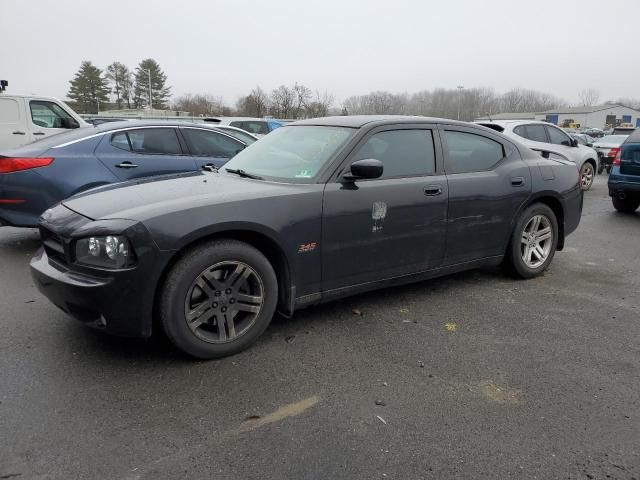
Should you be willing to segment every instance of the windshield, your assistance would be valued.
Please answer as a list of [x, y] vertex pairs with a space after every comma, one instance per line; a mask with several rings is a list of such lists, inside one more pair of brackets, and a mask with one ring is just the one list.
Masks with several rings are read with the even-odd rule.
[[608, 135], [610, 136], [605, 136], [599, 139], [597, 143], [606, 143], [617, 144], [621, 144], [626, 140], [628, 136], [626, 135]]
[[243, 170], [248, 173], [273, 179], [301, 183], [308, 183], [317, 175], [320, 170], [355, 131], [351, 128], [320, 126], [289, 126], [279, 128], [239, 153], [222, 168], [227, 169]]

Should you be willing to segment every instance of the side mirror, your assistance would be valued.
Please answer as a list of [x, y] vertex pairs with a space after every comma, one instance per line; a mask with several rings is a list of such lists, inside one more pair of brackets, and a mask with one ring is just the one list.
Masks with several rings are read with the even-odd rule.
[[577, 140], [575, 139], [571, 139], [571, 146], [574, 147], [578, 147], [579, 144]]
[[79, 128], [79, 124], [75, 119], [71, 118], [64, 117], [62, 118], [61, 119], [61, 128], [70, 129], [72, 129]]
[[381, 161], [374, 159], [363, 159], [352, 162], [350, 166], [350, 173], [343, 176], [344, 179], [348, 181], [354, 181], [358, 179], [375, 179], [381, 177], [383, 173], [384, 167]]

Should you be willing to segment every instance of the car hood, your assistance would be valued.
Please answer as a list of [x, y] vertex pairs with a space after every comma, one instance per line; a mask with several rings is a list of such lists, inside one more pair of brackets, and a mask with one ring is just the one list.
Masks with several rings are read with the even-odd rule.
[[103, 186], [81, 193], [62, 202], [64, 206], [92, 220], [111, 219], [127, 219], [141, 221], [157, 216], [190, 208], [216, 204], [231, 203], [242, 200], [276, 196], [288, 193], [293, 189], [301, 189], [303, 185], [284, 184], [238, 177], [232, 174], [218, 173], [197, 173], [191, 173], [153, 177]]

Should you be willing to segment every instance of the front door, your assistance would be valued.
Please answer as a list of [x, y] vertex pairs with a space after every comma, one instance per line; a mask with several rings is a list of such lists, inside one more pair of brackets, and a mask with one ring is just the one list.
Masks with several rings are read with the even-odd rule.
[[446, 227], [447, 199], [448, 195], [446, 177], [439, 171], [440, 147], [433, 129], [421, 126], [386, 127], [374, 130], [365, 137], [343, 163], [342, 173], [348, 172], [349, 166], [353, 161], [372, 158], [382, 161], [385, 171], [380, 179], [346, 182], [340, 177], [326, 185], [323, 204], [322, 261], [323, 292], [427, 270], [439, 266], [443, 258]]
[[445, 261], [445, 265], [453, 265], [504, 254], [513, 228], [513, 221], [518, 211], [531, 192], [531, 181], [529, 167], [521, 158], [517, 148], [503, 138], [474, 128], [445, 126], [441, 131], [449, 191], [448, 223]]
[[106, 134], [96, 149], [96, 155], [115, 176], [124, 181], [135, 178], [196, 170], [194, 159], [183, 149], [176, 128], [170, 127], [150, 127], [146, 128], [129, 129]]
[[79, 127], [79, 123], [67, 112], [59, 105], [55, 102], [43, 100], [30, 100], [28, 103], [28, 120], [33, 141], [38, 140], [47, 136], [53, 135]]

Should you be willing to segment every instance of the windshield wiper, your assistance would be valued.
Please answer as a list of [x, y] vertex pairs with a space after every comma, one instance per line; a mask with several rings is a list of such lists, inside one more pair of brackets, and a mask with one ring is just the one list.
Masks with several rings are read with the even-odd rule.
[[261, 177], [257, 175], [249, 173], [241, 169], [231, 169], [225, 168], [225, 171], [231, 173], [236, 174], [242, 177], [247, 178], [259, 180], [263, 180], [263, 177]]

